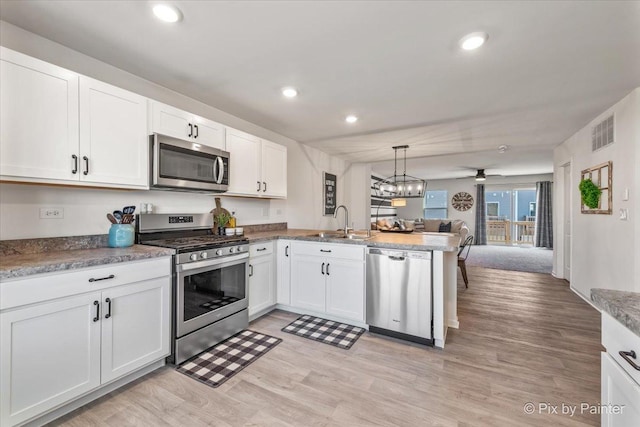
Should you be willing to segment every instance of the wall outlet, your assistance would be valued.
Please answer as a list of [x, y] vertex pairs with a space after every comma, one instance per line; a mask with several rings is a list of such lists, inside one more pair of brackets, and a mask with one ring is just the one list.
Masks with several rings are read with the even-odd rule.
[[619, 219], [624, 221], [628, 220], [628, 209], [624, 208], [621, 208], [620, 210], [620, 214]]
[[40, 219], [63, 219], [64, 217], [64, 209], [62, 208], [40, 208]]

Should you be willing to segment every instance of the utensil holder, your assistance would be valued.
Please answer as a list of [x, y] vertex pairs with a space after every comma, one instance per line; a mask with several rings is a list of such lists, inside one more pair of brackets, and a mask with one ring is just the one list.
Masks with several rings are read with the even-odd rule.
[[108, 243], [109, 247], [116, 248], [120, 248], [132, 246], [134, 243], [134, 236], [135, 232], [133, 224], [112, 224], [109, 230]]

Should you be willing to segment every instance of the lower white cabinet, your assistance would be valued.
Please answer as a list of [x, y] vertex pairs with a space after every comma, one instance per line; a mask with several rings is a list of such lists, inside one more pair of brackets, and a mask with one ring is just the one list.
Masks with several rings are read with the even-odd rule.
[[[156, 270], [159, 265], [165, 267], [166, 272], [170, 271], [168, 257], [165, 266], [156, 260], [112, 267], [113, 277], [103, 275], [104, 267], [77, 272], [60, 274], [12, 283], [2, 283], [4, 296], [9, 301], [21, 301], [20, 290], [24, 287], [25, 301], [35, 299], [33, 292], [43, 289], [48, 283], [52, 286], [60, 285], [61, 297], [13, 307], [4, 307], [0, 314], [0, 425], [13, 426], [32, 419], [144, 366], [162, 359], [170, 353], [170, 299], [171, 277]], [[150, 279], [127, 283], [122, 283], [128, 275], [145, 275], [147, 265]], [[89, 282], [90, 277], [108, 279]], [[116, 286], [109, 287], [108, 280], [115, 280]], [[86, 291], [77, 295], [78, 289]]]
[[365, 280], [364, 247], [355, 246], [349, 247], [343, 244], [337, 244], [330, 245], [322, 243], [294, 242], [292, 248], [290, 287], [291, 307], [311, 310], [317, 313], [326, 313], [341, 318], [364, 322], [365, 292]]
[[274, 242], [261, 243], [250, 245], [249, 288], [249, 302], [248, 313], [250, 317], [259, 314], [272, 307], [276, 304], [276, 268], [275, 255], [273, 251]]
[[277, 264], [277, 282], [276, 301], [278, 304], [289, 305], [291, 304], [290, 292], [291, 274], [291, 240], [277, 240], [277, 254], [276, 258]]

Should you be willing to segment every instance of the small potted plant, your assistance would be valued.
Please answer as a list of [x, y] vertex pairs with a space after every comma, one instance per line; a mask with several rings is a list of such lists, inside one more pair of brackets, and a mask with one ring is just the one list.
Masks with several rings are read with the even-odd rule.
[[586, 206], [591, 209], [595, 209], [599, 207], [600, 197], [602, 192], [598, 186], [590, 179], [583, 179], [579, 185], [579, 191], [580, 189], [582, 203]]
[[216, 215], [215, 218], [219, 235], [224, 235], [225, 233], [225, 228], [228, 224], [229, 221], [231, 217], [232, 216], [225, 212]]

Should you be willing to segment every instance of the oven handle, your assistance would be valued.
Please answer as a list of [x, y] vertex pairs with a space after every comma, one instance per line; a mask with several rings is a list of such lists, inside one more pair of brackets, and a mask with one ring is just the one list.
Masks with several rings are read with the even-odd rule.
[[229, 266], [234, 264], [238, 264], [249, 258], [249, 254], [247, 253], [221, 258], [208, 260], [179, 265], [177, 267], [177, 272], [181, 272], [197, 270], [210, 270], [214, 267], [220, 267]]

